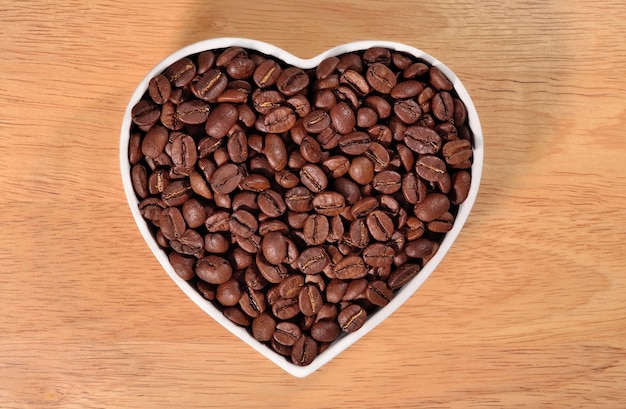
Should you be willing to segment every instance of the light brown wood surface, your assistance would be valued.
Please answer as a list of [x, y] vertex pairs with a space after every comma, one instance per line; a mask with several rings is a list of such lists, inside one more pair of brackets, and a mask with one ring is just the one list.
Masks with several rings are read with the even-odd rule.
[[[4, 1], [0, 9], [0, 352], [0, 408], [134, 408], [257, 407], [280, 408], [624, 408], [626, 401], [626, 10], [622, 1], [343, 1], [143, 1]], [[485, 162], [483, 182], [475, 208], [456, 244], [425, 285], [386, 321], [312, 376], [302, 379], [293, 378], [233, 336], [186, 299], [156, 261], [135, 226], [123, 193], [118, 158], [119, 131], [124, 110], [136, 84], [157, 62], [180, 47], [204, 39], [223, 36], [248, 37], [272, 43], [304, 58], [339, 44], [360, 39], [382, 39], [407, 43], [435, 55], [459, 75], [475, 101], [485, 134]]]

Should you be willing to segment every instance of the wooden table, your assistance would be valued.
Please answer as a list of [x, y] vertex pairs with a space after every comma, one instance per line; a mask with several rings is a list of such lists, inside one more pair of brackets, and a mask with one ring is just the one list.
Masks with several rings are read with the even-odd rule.
[[[0, 9], [0, 210], [0, 408], [14, 408], [322, 407], [327, 408], [622, 408], [626, 403], [626, 52], [626, 11], [621, 1], [440, 1], [436, 2], [222, 1], [32, 1], [6, 2]], [[152, 255], [135, 226], [123, 193], [118, 160], [119, 131], [124, 109], [137, 82], [162, 58], [188, 43], [219, 36], [247, 37], [270, 42], [302, 57], [311, 57], [330, 47], [358, 39], [384, 39], [407, 43], [435, 55], [456, 72], [472, 95], [482, 120], [486, 151], [483, 181], [476, 206], [456, 244], [425, 285], [386, 321], [311, 377], [293, 378], [234, 337], [183, 296]]]

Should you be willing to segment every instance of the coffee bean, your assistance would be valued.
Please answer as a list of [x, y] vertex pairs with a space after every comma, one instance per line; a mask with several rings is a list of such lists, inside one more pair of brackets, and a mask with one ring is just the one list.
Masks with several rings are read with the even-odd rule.
[[366, 73], [366, 79], [370, 86], [377, 91], [383, 94], [389, 94], [396, 84], [396, 78], [394, 73], [384, 63], [374, 63], [369, 66]]
[[328, 183], [328, 179], [326, 175], [322, 169], [318, 166], [313, 164], [306, 164], [301, 168], [299, 173], [301, 182], [304, 185], [313, 193], [318, 193], [326, 189]]
[[297, 297], [285, 299], [281, 298], [277, 300], [271, 305], [271, 309], [274, 316], [282, 320], [288, 320], [293, 318], [300, 313], [300, 309], [298, 299]]
[[369, 302], [375, 305], [379, 306], [383, 306], [387, 305], [393, 296], [393, 291], [384, 281], [376, 280], [369, 283], [366, 292], [366, 296]]
[[404, 134], [404, 142], [411, 150], [420, 154], [436, 154], [441, 148], [441, 139], [437, 132], [426, 126], [415, 125], [407, 128]]
[[374, 239], [380, 241], [388, 241], [391, 237], [394, 231], [394, 225], [393, 221], [390, 216], [389, 216], [380, 210], [374, 210], [368, 214], [366, 218], [366, 221], [369, 232]]
[[353, 159], [348, 172], [351, 178], [356, 182], [361, 185], [365, 185], [371, 182], [374, 177], [374, 165], [371, 160], [364, 156], [358, 156]]
[[302, 335], [294, 345], [293, 345], [291, 353], [291, 360], [294, 364], [302, 366], [306, 366], [313, 362], [317, 355], [317, 351], [318, 347], [314, 339], [306, 335]]
[[302, 69], [295, 67], [290, 67], [283, 70], [277, 79], [276, 82], [277, 89], [284, 95], [291, 96], [296, 94], [306, 88], [309, 84], [309, 77]]
[[319, 245], [325, 242], [328, 236], [329, 232], [329, 223], [327, 217], [322, 215], [316, 214], [308, 216], [304, 224], [303, 231], [304, 239], [308, 245]]
[[154, 124], [158, 121], [161, 115], [161, 111], [157, 105], [150, 101], [144, 100], [139, 102], [132, 108], [131, 113], [132, 121], [137, 125], [148, 129]]
[[229, 280], [232, 275], [232, 268], [228, 261], [225, 258], [214, 255], [210, 255], [201, 259], [196, 262], [195, 271], [199, 278], [211, 284], [220, 284]]
[[353, 131], [356, 124], [356, 117], [354, 111], [349, 107], [347, 103], [343, 102], [339, 102], [331, 108], [329, 113], [332, 124], [335, 129], [341, 134], [347, 134]]
[[309, 247], [301, 252], [297, 262], [298, 262], [298, 267], [301, 272], [305, 274], [315, 274], [320, 273], [329, 262], [328, 256], [322, 247]]
[[236, 210], [230, 217], [229, 224], [230, 230], [234, 235], [240, 236], [244, 238], [248, 238], [255, 234], [258, 228], [258, 222], [255, 216], [249, 212], [244, 210]]
[[316, 286], [312, 285], [305, 285], [299, 292], [298, 299], [300, 310], [305, 316], [313, 316], [317, 314], [323, 305], [323, 300], [319, 290]]
[[430, 82], [436, 89], [449, 91], [453, 89], [453, 85], [437, 67], [430, 67], [429, 72], [429, 76]]
[[273, 337], [277, 342], [283, 345], [288, 346], [293, 346], [300, 337], [301, 337], [302, 333], [298, 325], [294, 323], [285, 321], [280, 321], [282, 322], [277, 323]]
[[257, 199], [259, 209], [266, 215], [270, 217], [279, 217], [285, 213], [287, 206], [281, 195], [275, 191], [270, 189], [267, 189], [260, 193]]
[[222, 194], [226, 194], [230, 193], [236, 189], [242, 179], [242, 175], [238, 166], [230, 162], [219, 167], [212, 175], [209, 181], [212, 189], [216, 192]]
[[252, 333], [254, 338], [259, 341], [269, 341], [273, 337], [276, 327], [276, 321], [270, 313], [264, 312], [257, 317], [253, 319], [252, 324]]
[[355, 279], [364, 277], [367, 273], [364, 262], [362, 258], [358, 256], [347, 256], [339, 262], [335, 264], [333, 271], [336, 277], [343, 280], [350, 279]]
[[434, 96], [431, 101], [431, 111], [434, 116], [441, 121], [454, 121], [454, 102], [453, 98], [449, 93], [445, 91], [441, 91]]
[[195, 257], [187, 256], [179, 253], [175, 251], [173, 251], [168, 254], [168, 259], [176, 274], [184, 280], [188, 281], [192, 279], [195, 275], [194, 267], [196, 261]]
[[311, 328], [310, 332], [312, 338], [319, 342], [331, 342], [335, 340], [340, 335], [341, 331], [339, 324], [335, 321], [331, 319], [325, 319], [316, 322]]
[[367, 151], [371, 143], [370, 137], [367, 133], [359, 131], [355, 131], [345, 135], [340, 139], [339, 143], [339, 147], [342, 152], [349, 155], [355, 156], [360, 155]]
[[238, 281], [232, 278], [218, 285], [216, 291], [216, 298], [219, 303], [226, 307], [233, 306], [237, 305], [243, 293], [242, 289]]
[[452, 188], [451, 195], [450, 199], [452, 204], [458, 205], [465, 201], [469, 193], [470, 188], [471, 184], [471, 174], [467, 171], [463, 170], [463, 171], [456, 172], [452, 178]]
[[460, 139], [447, 142], [442, 149], [445, 161], [452, 167], [457, 168], [467, 169], [471, 167], [472, 148], [470, 142], [464, 139]]
[[417, 161], [415, 165], [415, 169], [417, 174], [424, 179], [431, 182], [436, 182], [441, 180], [446, 172], [446, 166], [444, 161], [438, 157], [433, 155], [425, 155], [420, 157]]
[[428, 222], [435, 220], [446, 212], [447, 212], [450, 207], [450, 201], [448, 197], [441, 193], [434, 192], [429, 194], [419, 203], [414, 206], [414, 213], [421, 221]]
[[400, 174], [394, 171], [382, 171], [374, 176], [372, 183], [373, 188], [379, 192], [385, 194], [393, 194], [401, 189], [401, 178]]
[[393, 248], [384, 244], [380, 243], [374, 243], [365, 248], [363, 255], [363, 259], [365, 263], [371, 266], [375, 267], [379, 267], [390, 266], [393, 262], [395, 252]]
[[327, 191], [325, 192], [317, 193], [313, 198], [311, 204], [314, 210], [318, 213], [327, 216], [335, 216], [340, 214], [344, 210], [345, 204], [345, 200], [343, 196], [339, 193], [331, 191]]
[[367, 313], [360, 305], [356, 304], [349, 304], [339, 313], [338, 318], [338, 323], [344, 332], [354, 332], [361, 328], [367, 319]]
[[149, 94], [153, 101], [157, 104], [162, 104], [169, 100], [171, 92], [171, 84], [168, 78], [161, 74], [153, 78], [149, 81], [148, 90]]
[[291, 129], [296, 123], [296, 116], [292, 108], [285, 106], [280, 106], [270, 111], [264, 119], [263, 123], [268, 133], [280, 133], [285, 132]]

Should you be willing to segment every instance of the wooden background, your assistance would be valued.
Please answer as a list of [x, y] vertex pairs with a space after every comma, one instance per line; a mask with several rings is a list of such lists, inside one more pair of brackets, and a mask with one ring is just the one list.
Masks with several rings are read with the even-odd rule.
[[[3, 1], [0, 13], [0, 408], [191, 408], [195, 407], [446, 408], [623, 408], [626, 403], [626, 11], [622, 1], [531, 0], [527, 1], [359, 1], [135, 0], [131, 2], [96, 0]], [[270, 42], [302, 57], [311, 57], [328, 48], [353, 40], [382, 39], [403, 42], [433, 54], [457, 73], [473, 97], [483, 124], [486, 150], [483, 182], [473, 214], [452, 250], [424, 286], [390, 318], [319, 371], [304, 380], [290, 376], [227, 332], [185, 297], [156, 262], [134, 224], [123, 193], [118, 160], [119, 133], [123, 112], [137, 82], [162, 58], [188, 43], [219, 36], [241, 36]]]

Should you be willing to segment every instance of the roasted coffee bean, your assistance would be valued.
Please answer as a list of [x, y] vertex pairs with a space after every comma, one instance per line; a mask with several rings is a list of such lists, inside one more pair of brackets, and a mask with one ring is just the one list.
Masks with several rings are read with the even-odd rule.
[[445, 161], [451, 166], [455, 168], [467, 169], [471, 167], [472, 148], [470, 142], [464, 139], [460, 139], [447, 142], [442, 149]]
[[374, 243], [366, 247], [363, 253], [363, 259], [365, 263], [371, 266], [376, 267], [381, 267], [390, 266], [393, 262], [395, 252], [393, 248], [384, 244], [380, 243]]
[[298, 260], [298, 267], [301, 272], [305, 274], [316, 274], [321, 272], [328, 263], [329, 259], [327, 254], [322, 247], [309, 247], [300, 253]]
[[436, 233], [445, 233], [451, 230], [453, 226], [454, 220], [454, 216], [450, 212], [446, 212], [434, 220], [430, 222], [426, 226], [429, 231]]
[[375, 190], [381, 193], [386, 194], [393, 194], [401, 189], [401, 177], [399, 173], [392, 171], [387, 170], [379, 173], [375, 175], [372, 181], [372, 185]]
[[168, 254], [168, 259], [176, 274], [184, 280], [189, 281], [195, 276], [195, 272], [194, 268], [196, 261], [196, 257], [187, 256], [179, 253], [175, 251], [173, 251]]
[[269, 232], [263, 237], [262, 246], [263, 255], [268, 262], [272, 264], [277, 265], [283, 262], [287, 255], [287, 244], [283, 235], [279, 232]]
[[368, 128], [372, 126], [376, 125], [379, 118], [376, 112], [373, 108], [367, 107], [363, 107], [358, 108], [356, 115], [356, 126], [362, 128]]
[[277, 342], [283, 345], [288, 346], [293, 346], [302, 334], [300, 327], [296, 324], [291, 322], [286, 321], [282, 321], [277, 323], [273, 337]]
[[265, 128], [268, 133], [279, 133], [286, 132], [294, 126], [296, 122], [296, 116], [292, 108], [285, 106], [280, 106], [270, 111], [266, 116], [263, 121]]
[[192, 193], [190, 184], [188, 180], [177, 180], [170, 183], [162, 192], [161, 197], [167, 206], [180, 206], [191, 197]]
[[131, 113], [132, 121], [137, 125], [144, 128], [148, 129], [158, 121], [161, 115], [161, 111], [157, 105], [150, 101], [145, 100], [141, 100], [132, 108]]
[[366, 79], [370, 86], [377, 91], [383, 94], [389, 94], [397, 82], [395, 74], [391, 70], [391, 69], [384, 64], [380, 63], [374, 63], [369, 66], [366, 73]]
[[385, 65], [389, 65], [391, 61], [391, 53], [389, 49], [382, 47], [371, 47], [363, 53], [363, 61], [368, 65], [376, 63], [381, 63]]
[[359, 248], [366, 248], [370, 241], [370, 235], [364, 218], [358, 218], [351, 223], [348, 234], [349, 243], [354, 247]]
[[430, 82], [436, 89], [441, 90], [449, 91], [453, 89], [453, 85], [444, 75], [439, 68], [435, 67], [430, 67], [429, 72], [429, 76]]
[[354, 218], [359, 218], [367, 216], [369, 213], [378, 208], [379, 204], [379, 200], [376, 197], [370, 196], [365, 197], [354, 203], [351, 209], [351, 212]]
[[279, 283], [278, 288], [279, 294], [282, 298], [286, 299], [293, 298], [297, 297], [300, 291], [304, 286], [305, 279], [303, 275], [297, 274], [291, 274]]
[[335, 70], [340, 61], [338, 57], [334, 56], [330, 56], [332, 57], [328, 57], [321, 62], [316, 69], [316, 79], [324, 79], [330, 76]]
[[322, 157], [322, 151], [320, 146], [318, 142], [312, 137], [307, 135], [307, 136], [303, 138], [300, 144], [300, 153], [305, 160], [310, 163], [317, 163], [321, 161]]
[[149, 193], [148, 176], [146, 168], [142, 164], [138, 163], [133, 165], [131, 169], [131, 177], [132, 185], [136, 194], [142, 199], [147, 197]]
[[340, 83], [348, 86], [358, 94], [362, 96], [369, 94], [371, 89], [369, 84], [365, 77], [358, 72], [352, 69], [346, 69], [341, 75], [339, 79]]
[[271, 314], [265, 312], [256, 317], [253, 319], [251, 328], [253, 336], [256, 340], [261, 341], [268, 341], [272, 338], [275, 331], [276, 325], [276, 321]]
[[171, 151], [170, 156], [175, 167], [186, 169], [190, 169], [196, 164], [197, 158], [197, 152], [195, 143], [192, 137], [186, 134], [179, 132], [174, 132], [170, 135], [171, 145]]
[[404, 142], [411, 150], [420, 154], [436, 154], [441, 148], [441, 138], [437, 132], [432, 129], [425, 126], [415, 125], [407, 128], [404, 133]]
[[209, 253], [220, 254], [226, 253], [230, 248], [229, 242], [224, 235], [217, 233], [208, 233], [204, 238], [204, 247]]
[[223, 312], [224, 316], [234, 323], [241, 326], [245, 327], [249, 326], [251, 322], [251, 318], [244, 313], [240, 308], [236, 307], [226, 307]]
[[306, 131], [312, 133], [316, 134], [327, 128], [331, 122], [331, 118], [328, 113], [322, 110], [314, 110], [304, 117], [303, 122], [304, 127]]
[[345, 206], [345, 201], [344, 197], [339, 193], [331, 191], [327, 191], [325, 192], [317, 193], [313, 198], [311, 204], [314, 210], [318, 213], [327, 216], [335, 216], [340, 214], [344, 210]]
[[404, 123], [408, 125], [413, 124], [418, 121], [422, 113], [422, 110], [418, 103], [412, 99], [406, 100], [400, 100], [394, 103], [394, 112], [399, 119]]
[[352, 161], [349, 168], [348, 172], [351, 178], [357, 183], [361, 185], [365, 185], [371, 182], [374, 177], [375, 170], [374, 165], [371, 160], [364, 156], [356, 156]]
[[253, 75], [253, 79], [256, 85], [261, 88], [266, 88], [271, 86], [275, 84], [278, 78], [282, 72], [282, 69], [278, 63], [272, 59], [267, 59], [257, 66], [255, 70]]
[[255, 192], [257, 193], [262, 192], [270, 188], [271, 185], [269, 180], [265, 176], [258, 174], [253, 173], [243, 178], [240, 184], [240, 188], [249, 191]]
[[328, 236], [330, 226], [327, 217], [319, 214], [313, 214], [308, 216], [304, 224], [303, 229], [303, 233], [304, 239], [308, 245], [319, 245], [325, 242]]
[[283, 70], [277, 79], [276, 82], [277, 89], [283, 94], [287, 96], [292, 96], [298, 93], [304, 89], [309, 85], [309, 77], [302, 69], [295, 67], [290, 67]]
[[264, 293], [260, 291], [256, 291], [249, 288], [244, 292], [239, 302], [240, 308], [249, 316], [253, 318], [257, 317], [265, 311], [267, 307], [267, 302]]
[[267, 189], [260, 193], [257, 199], [258, 206], [261, 211], [266, 215], [270, 217], [279, 217], [286, 212], [287, 206], [284, 201], [282, 196], [275, 191], [270, 189]]
[[314, 285], [306, 285], [298, 292], [298, 299], [300, 311], [306, 316], [313, 316], [317, 314], [323, 305], [323, 299], [321, 294], [318, 288]]
[[258, 224], [257, 220], [255, 216], [249, 212], [244, 210], [236, 210], [230, 217], [229, 224], [230, 230], [234, 235], [240, 236], [244, 238], [248, 238], [255, 234], [258, 228]]
[[329, 172], [329, 176], [335, 179], [339, 178], [347, 173], [351, 165], [349, 160], [344, 156], [340, 156], [332, 156], [323, 161], [323, 165], [325, 169]]
[[156, 158], [163, 152], [166, 145], [169, 137], [169, 133], [167, 129], [161, 125], [155, 124], [146, 134], [141, 143], [141, 153], [147, 157]]
[[318, 352], [318, 345], [314, 339], [306, 335], [302, 335], [298, 341], [293, 345], [291, 353], [291, 360], [295, 365], [305, 366], [311, 364], [316, 357]]
[[441, 91], [434, 96], [431, 101], [431, 111], [434, 116], [441, 121], [454, 121], [454, 102], [453, 98], [449, 93], [445, 91]]
[[188, 58], [182, 58], [173, 64], [165, 70], [164, 74], [174, 86], [181, 88], [190, 83], [194, 77], [196, 73], [196, 67], [192, 60]]
[[447, 212], [450, 207], [450, 200], [445, 194], [434, 192], [427, 195], [421, 202], [416, 204], [414, 208], [414, 213], [421, 221], [428, 222], [435, 220], [446, 212]]
[[160, 220], [161, 212], [168, 207], [167, 206], [164, 201], [158, 198], [154, 197], [148, 197], [140, 202], [138, 206], [141, 214], [145, 219], [150, 221], [156, 226], [160, 226]]
[[158, 75], [149, 81], [148, 90], [150, 96], [154, 102], [158, 104], [162, 104], [169, 100], [171, 92], [171, 84], [168, 78], [163, 75]]
[[358, 256], [347, 256], [339, 262], [335, 264], [333, 271], [336, 277], [343, 280], [350, 279], [356, 279], [364, 277], [367, 273], [364, 262], [362, 258]]
[[332, 319], [325, 319], [318, 321], [312, 326], [310, 331], [312, 338], [319, 342], [331, 342], [335, 340], [341, 334], [341, 329], [338, 323]]
[[199, 278], [207, 282], [213, 284], [220, 284], [229, 280], [232, 275], [232, 268], [228, 261], [225, 258], [214, 255], [210, 255], [201, 259], [196, 262], [195, 271]]
[[463, 170], [455, 173], [452, 178], [452, 189], [450, 199], [452, 204], [458, 205], [464, 202], [468, 196], [471, 184], [471, 176], [469, 172], [465, 170]]
[[297, 186], [289, 190], [285, 194], [285, 202], [287, 207], [291, 210], [295, 212], [309, 212], [312, 208], [312, 204], [313, 196], [310, 190], [305, 187], [301, 186]]
[[356, 124], [356, 117], [354, 111], [349, 107], [347, 103], [343, 102], [339, 102], [331, 108], [329, 113], [330, 119], [334, 128], [341, 134], [347, 134], [353, 131]]
[[339, 141], [339, 147], [342, 152], [348, 155], [356, 156], [362, 154], [367, 151], [371, 143], [370, 137], [367, 133], [360, 131], [354, 131], [343, 136]]
[[282, 320], [288, 320], [293, 318], [300, 313], [300, 309], [298, 299], [297, 297], [285, 299], [279, 298], [271, 305], [271, 309], [274, 316]]
[[383, 306], [387, 305], [393, 296], [393, 291], [384, 281], [376, 280], [369, 283], [366, 292], [366, 296], [368, 300], [373, 304], [379, 306]]
[[301, 183], [309, 189], [312, 193], [318, 193], [325, 190], [328, 184], [328, 179], [326, 175], [322, 169], [318, 166], [313, 164], [305, 164], [300, 170], [299, 174]]
[[216, 298], [218, 302], [222, 305], [226, 307], [234, 306], [238, 304], [241, 298], [243, 291], [238, 281], [232, 278], [218, 285], [216, 291]]
[[354, 332], [362, 327], [367, 319], [367, 313], [360, 305], [356, 304], [349, 304], [339, 313], [338, 318], [338, 323], [344, 332]]
[[387, 214], [380, 210], [374, 210], [368, 214], [366, 218], [367, 227], [371, 235], [375, 240], [382, 241], [388, 241], [391, 237], [394, 231], [394, 224], [392, 219]]
[[210, 112], [205, 124], [205, 130], [208, 136], [216, 138], [222, 138], [227, 135], [228, 131], [236, 124], [239, 116], [239, 112], [234, 104], [226, 103], [220, 103]]
[[424, 179], [430, 182], [436, 182], [441, 180], [446, 172], [446, 166], [444, 161], [438, 157], [433, 155], [422, 155], [417, 161], [415, 165], [415, 169], [417, 174]]
[[392, 98], [401, 100], [415, 97], [423, 91], [424, 87], [422, 83], [418, 81], [414, 80], [405, 80], [397, 83], [391, 90], [390, 95]]
[[217, 69], [209, 69], [195, 82], [191, 86], [191, 90], [195, 96], [205, 101], [212, 102], [216, 102], [218, 97], [226, 88], [228, 81], [226, 74]]
[[285, 97], [280, 93], [274, 90], [262, 90], [264, 91], [259, 91], [252, 94], [252, 101], [254, 109], [259, 113], [265, 115], [269, 114], [272, 110], [281, 106], [285, 101]]
[[345, 200], [348, 204], [353, 204], [362, 198], [360, 187], [351, 179], [345, 177], [341, 177], [336, 179], [333, 186], [335, 191], [339, 193], [344, 196]]
[[365, 278], [359, 278], [361, 279], [350, 280], [346, 289], [346, 291], [341, 301], [353, 301], [363, 297], [363, 295], [368, 285], [368, 280]]
[[230, 162], [219, 167], [212, 175], [209, 181], [212, 189], [216, 192], [222, 194], [227, 194], [233, 192], [238, 186], [243, 176], [238, 166]]

